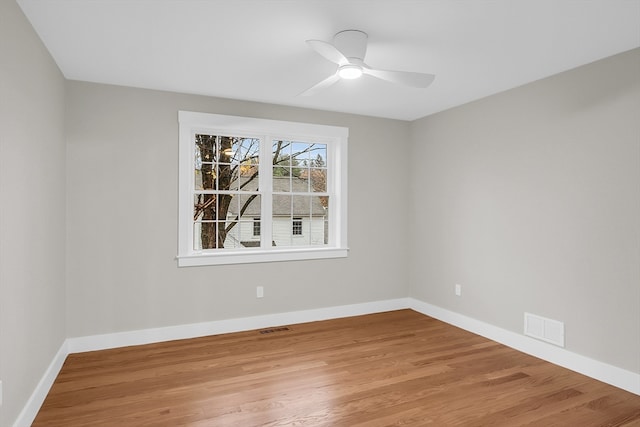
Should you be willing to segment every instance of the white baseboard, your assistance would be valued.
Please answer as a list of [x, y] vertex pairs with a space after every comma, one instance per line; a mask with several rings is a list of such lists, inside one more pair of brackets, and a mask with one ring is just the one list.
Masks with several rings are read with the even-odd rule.
[[636, 394], [640, 396], [640, 374], [636, 373], [583, 356], [553, 345], [527, 337], [527, 336], [503, 329], [498, 327], [409, 297], [409, 308], [426, 315], [437, 319], [500, 343], [525, 353], [590, 377]]
[[251, 330], [269, 327], [347, 317], [408, 308], [408, 298], [396, 299], [299, 311], [199, 323], [98, 335], [73, 338], [67, 339], [69, 353], [75, 353], [159, 342]]
[[65, 360], [69, 353], [67, 347], [67, 343], [65, 340], [49, 365], [43, 376], [15, 421], [12, 427], [29, 427], [33, 422], [48, 393], [63, 365]]
[[191, 324], [107, 334], [72, 338], [66, 339], [12, 427], [26, 427], [31, 425], [61, 368], [68, 354], [183, 339], [264, 328], [362, 315], [409, 308], [426, 315], [485, 337], [515, 349], [636, 394], [640, 395], [640, 375], [569, 351], [477, 320], [412, 298], [396, 299], [291, 312]]

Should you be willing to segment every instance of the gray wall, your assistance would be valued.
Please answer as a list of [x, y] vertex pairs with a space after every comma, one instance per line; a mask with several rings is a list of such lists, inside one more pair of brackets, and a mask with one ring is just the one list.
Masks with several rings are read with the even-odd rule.
[[[409, 171], [406, 167], [409, 129], [406, 122], [164, 92], [78, 82], [67, 82], [67, 153], [68, 230], [67, 239], [67, 308], [68, 336], [72, 337], [308, 309], [405, 297], [408, 292], [407, 224], [405, 220]], [[177, 111], [186, 110], [316, 123], [349, 127], [349, 257], [345, 259], [181, 268], [177, 268], [177, 176], [178, 132]], [[255, 299], [256, 285], [264, 286], [265, 298]]]
[[[520, 333], [525, 311], [565, 322], [566, 349], [637, 373], [640, 368], [640, 48], [580, 68], [414, 122], [411, 127], [413, 145], [411, 175], [412, 226], [411, 295], [426, 302]], [[462, 284], [463, 296], [454, 297], [454, 283]]]
[[0, 4], [0, 256], [0, 378], [3, 382], [3, 404], [0, 408], [0, 426], [7, 426], [12, 424], [65, 339], [65, 147], [63, 131], [64, 119], [64, 78], [15, 2], [2, 0]]

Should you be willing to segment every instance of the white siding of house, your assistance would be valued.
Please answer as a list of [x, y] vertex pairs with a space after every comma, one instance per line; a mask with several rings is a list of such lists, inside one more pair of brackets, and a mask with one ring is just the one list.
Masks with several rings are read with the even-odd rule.
[[324, 245], [324, 217], [302, 217], [302, 235], [292, 235], [292, 218], [284, 217], [282, 218], [274, 218], [273, 225], [273, 240], [275, 241], [276, 247], [281, 246], [293, 246], [320, 245]]
[[[285, 246], [309, 246], [325, 245], [325, 217], [302, 217], [302, 235], [292, 235], [292, 220], [288, 217], [275, 217], [273, 224], [273, 237], [276, 247]], [[260, 242], [260, 236], [253, 236], [253, 219], [241, 221], [233, 227], [227, 236], [225, 243], [225, 249], [240, 248], [245, 247], [240, 243], [249, 241]], [[195, 250], [202, 250], [200, 239], [196, 238], [194, 240]], [[200, 235], [200, 225], [196, 222], [194, 232], [195, 237]]]

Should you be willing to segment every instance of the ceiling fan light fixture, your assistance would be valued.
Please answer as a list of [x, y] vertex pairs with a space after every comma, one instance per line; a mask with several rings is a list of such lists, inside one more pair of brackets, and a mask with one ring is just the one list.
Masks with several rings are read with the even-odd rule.
[[363, 74], [363, 70], [361, 66], [353, 64], [347, 64], [339, 67], [338, 74], [340, 78], [347, 79], [355, 79], [360, 78]]

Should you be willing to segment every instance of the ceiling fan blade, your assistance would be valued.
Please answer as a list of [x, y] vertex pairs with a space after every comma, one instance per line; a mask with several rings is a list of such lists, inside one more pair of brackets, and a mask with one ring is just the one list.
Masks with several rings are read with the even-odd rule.
[[338, 65], [343, 65], [349, 62], [347, 59], [334, 45], [320, 40], [307, 40], [306, 43], [313, 49], [322, 56], [334, 63]]
[[322, 81], [301, 93], [300, 96], [310, 96], [324, 89], [329, 87], [337, 82], [340, 78], [337, 73], [335, 73]]
[[407, 86], [419, 88], [427, 88], [434, 80], [436, 76], [432, 74], [412, 72], [396, 71], [373, 69], [366, 65], [362, 68], [364, 73], [383, 80], [404, 85]]

